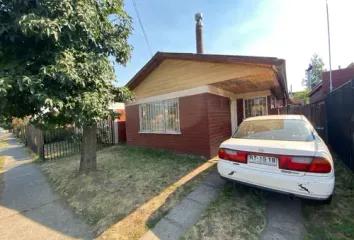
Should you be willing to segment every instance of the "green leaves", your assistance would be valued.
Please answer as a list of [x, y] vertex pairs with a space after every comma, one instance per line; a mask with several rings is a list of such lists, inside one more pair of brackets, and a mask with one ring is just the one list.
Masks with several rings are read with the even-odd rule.
[[294, 95], [294, 99], [298, 101], [298, 102], [305, 101], [306, 104], [309, 104], [310, 102], [308, 95], [310, 91], [311, 90], [303, 90], [305, 91], [295, 92]]
[[112, 92], [114, 96], [114, 101], [117, 102], [122, 102], [126, 103], [134, 100], [135, 98], [134, 94], [133, 92], [128, 89], [130, 88], [124, 87], [115, 87]]
[[22, 32], [26, 35], [29, 36], [33, 36], [37, 38], [43, 39], [48, 38], [54, 38], [55, 41], [58, 41], [61, 30], [60, 22], [64, 20], [59, 18], [52, 20], [48, 18], [37, 15], [33, 13], [31, 13], [27, 15], [23, 15], [20, 19], [18, 23]]
[[[310, 63], [312, 66], [313, 67], [311, 71], [311, 84], [312, 88], [318, 83], [322, 80], [322, 74], [325, 70], [326, 72], [325, 65], [322, 58], [317, 54], [315, 52], [311, 58]], [[302, 85], [306, 87], [307, 86], [308, 76], [306, 72], [305, 77], [302, 81]]]
[[38, 1], [36, 6], [28, 4], [28, 0], [14, 1], [9, 0], [2, 3], [0, 10], [0, 97], [5, 100], [0, 102], [0, 110], [3, 115], [21, 117], [28, 115], [36, 116], [36, 121], [42, 124], [59, 124], [76, 123], [77, 125], [90, 124], [108, 115], [107, 105], [113, 100], [113, 87], [112, 82], [115, 78], [113, 66], [109, 61], [108, 57], [112, 57], [120, 64], [125, 64], [130, 58], [131, 47], [127, 42], [132, 30], [131, 19], [123, 9], [123, 0], [93, 0], [81, 1], [63, 0], [59, 1], [53, 0]]

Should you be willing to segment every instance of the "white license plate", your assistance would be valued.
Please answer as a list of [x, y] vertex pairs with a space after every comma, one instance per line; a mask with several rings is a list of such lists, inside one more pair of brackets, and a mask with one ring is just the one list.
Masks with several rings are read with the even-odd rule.
[[278, 158], [276, 157], [263, 156], [255, 155], [248, 155], [248, 162], [250, 163], [266, 165], [273, 166], [277, 166], [278, 162]]

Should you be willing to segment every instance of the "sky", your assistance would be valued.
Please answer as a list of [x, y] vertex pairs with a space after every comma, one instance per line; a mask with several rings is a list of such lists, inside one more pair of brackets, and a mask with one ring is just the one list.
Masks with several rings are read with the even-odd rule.
[[[300, 84], [305, 75], [305, 70], [308, 66], [311, 57], [315, 52], [324, 59], [327, 70], [329, 66], [326, 8], [325, 0], [135, 0], [153, 55], [158, 51], [173, 52], [196, 52], [195, 41], [195, 25], [194, 14], [200, 11], [203, 15], [203, 25], [204, 53], [237, 55], [264, 56], [282, 58], [286, 60], [286, 66], [288, 85], [289, 90], [291, 85], [293, 91], [299, 91], [305, 88]], [[354, 61], [354, 33], [352, 23], [352, 14], [354, 7], [354, 0], [328, 0], [330, 25], [332, 64], [332, 71], [340, 66], [344, 68]], [[132, 0], [125, 0], [125, 9], [133, 19], [133, 33], [129, 39], [129, 43], [133, 46], [132, 58], [125, 66], [115, 65], [115, 72], [118, 79], [118, 86], [124, 86], [152, 57], [147, 45], [134, 10]]]

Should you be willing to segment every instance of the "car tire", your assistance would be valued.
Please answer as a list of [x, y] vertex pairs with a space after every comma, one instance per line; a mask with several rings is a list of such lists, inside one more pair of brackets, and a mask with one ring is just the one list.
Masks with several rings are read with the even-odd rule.
[[327, 199], [323, 201], [323, 205], [324, 204], [328, 205], [331, 204], [332, 199], [332, 195], [329, 195], [331, 196]]

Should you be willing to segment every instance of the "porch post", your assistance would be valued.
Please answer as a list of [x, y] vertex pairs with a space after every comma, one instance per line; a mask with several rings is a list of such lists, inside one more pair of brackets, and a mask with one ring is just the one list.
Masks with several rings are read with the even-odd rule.
[[231, 126], [232, 134], [236, 131], [237, 125], [237, 108], [236, 99], [230, 99], [230, 106], [231, 122]]

